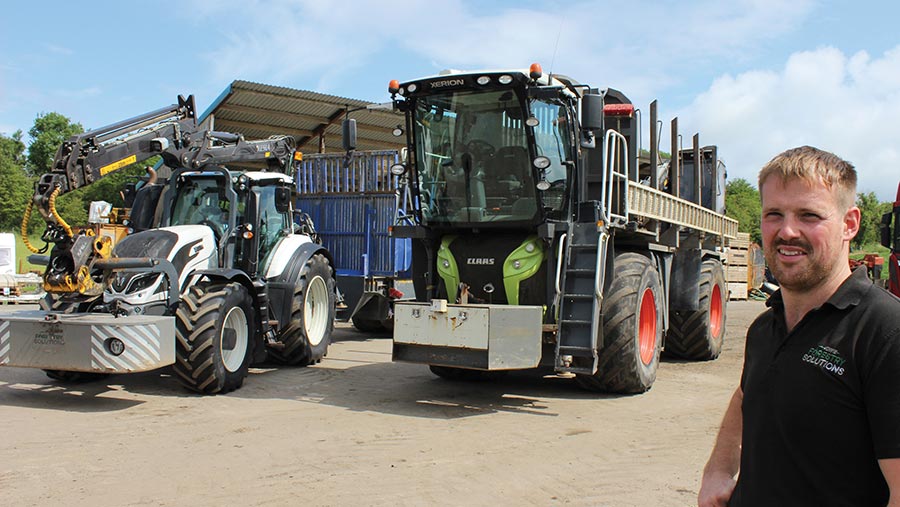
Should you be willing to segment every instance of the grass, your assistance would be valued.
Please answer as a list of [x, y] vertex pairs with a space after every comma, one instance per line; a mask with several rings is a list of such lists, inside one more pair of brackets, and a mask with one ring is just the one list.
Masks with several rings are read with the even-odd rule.
[[[21, 235], [18, 231], [13, 231], [16, 241], [16, 273], [36, 272], [40, 274], [44, 273], [44, 267], [39, 265], [29, 263], [27, 257], [33, 253], [26, 247]], [[42, 233], [36, 232], [29, 236], [29, 241], [32, 245], [39, 248], [43, 246], [43, 242], [40, 238]]]

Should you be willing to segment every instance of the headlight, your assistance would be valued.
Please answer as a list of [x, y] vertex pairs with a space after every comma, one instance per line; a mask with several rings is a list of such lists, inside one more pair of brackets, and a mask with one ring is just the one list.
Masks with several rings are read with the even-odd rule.
[[551, 161], [548, 157], [544, 156], [537, 156], [533, 161], [533, 165], [537, 168], [542, 170], [547, 168], [551, 165]]
[[159, 277], [159, 273], [147, 273], [145, 274], [141, 274], [134, 276], [128, 286], [128, 292], [138, 292], [147, 289], [155, 284]]

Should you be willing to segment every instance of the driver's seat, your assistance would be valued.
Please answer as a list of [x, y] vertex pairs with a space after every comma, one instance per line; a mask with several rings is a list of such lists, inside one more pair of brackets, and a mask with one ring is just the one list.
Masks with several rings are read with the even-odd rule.
[[530, 168], [528, 153], [526, 148], [521, 146], [505, 146], [498, 149], [494, 158], [494, 170], [489, 180], [500, 186], [500, 191], [507, 192], [519, 189], [528, 181], [527, 172]]

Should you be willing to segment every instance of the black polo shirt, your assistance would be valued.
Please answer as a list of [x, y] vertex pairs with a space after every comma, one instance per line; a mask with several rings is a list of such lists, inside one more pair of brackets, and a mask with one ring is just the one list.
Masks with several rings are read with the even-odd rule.
[[743, 391], [743, 440], [740, 474], [730, 506], [884, 506], [888, 501], [888, 489], [876, 460], [886, 458], [900, 458], [900, 300], [869, 282], [864, 268], [856, 270], [824, 305], [809, 312], [791, 333], [787, 333], [780, 290], [766, 304], [771, 308], [756, 319], [748, 331], [741, 384]]

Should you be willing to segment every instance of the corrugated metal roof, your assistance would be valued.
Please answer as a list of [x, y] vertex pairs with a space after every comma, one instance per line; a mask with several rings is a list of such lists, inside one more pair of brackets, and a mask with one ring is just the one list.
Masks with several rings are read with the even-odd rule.
[[[237, 80], [231, 83], [202, 116], [201, 120], [213, 114], [215, 130], [241, 133], [248, 139], [258, 139], [277, 134], [291, 135], [295, 137], [299, 150], [308, 153], [319, 152], [320, 135], [324, 133], [325, 152], [342, 152], [341, 125], [346, 109], [363, 108], [369, 103], [360, 100], [302, 90]], [[361, 109], [350, 113], [350, 117], [357, 120], [358, 150], [373, 150], [398, 149], [404, 145], [404, 139], [392, 136], [392, 130], [403, 123], [403, 114], [390, 111]]]

